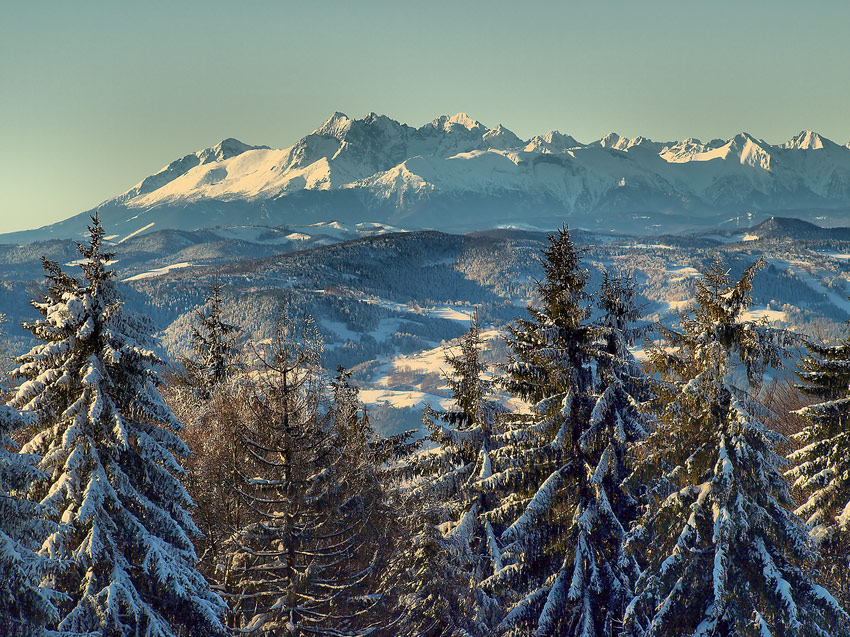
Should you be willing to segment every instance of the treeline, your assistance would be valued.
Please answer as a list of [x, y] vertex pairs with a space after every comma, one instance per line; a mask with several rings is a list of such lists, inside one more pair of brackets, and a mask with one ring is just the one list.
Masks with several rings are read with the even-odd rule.
[[[643, 333], [633, 280], [606, 275], [591, 294], [588, 274], [566, 227], [548, 239], [535, 305], [508, 329], [509, 362], [496, 380], [485, 374], [477, 317], [447, 362], [454, 409], [423, 412], [429, 436], [418, 440], [414, 431], [387, 439], [377, 436], [344, 368], [329, 378], [321, 366], [321, 337], [312, 319], [283, 311], [270, 345], [242, 345], [241, 329], [223, 320], [221, 287], [214, 284], [190, 331], [193, 353], [161, 379], [148, 320], [127, 311], [117, 293], [97, 217], [83, 246], [82, 282], [46, 260], [47, 297], [33, 303], [44, 317], [26, 326], [40, 342], [10, 372], [18, 381], [0, 411], [0, 633], [14, 635], [266, 635], [485, 636], [850, 635], [850, 335], [836, 347], [810, 343], [797, 375], [810, 405], [798, 411], [804, 425], [789, 439], [777, 431], [761, 385], [767, 369], [781, 367], [794, 336], [745, 319], [759, 260], [734, 281], [718, 260], [697, 279], [695, 304], [675, 329], [657, 328], [645, 367], [628, 350]], [[495, 400], [497, 386], [532, 407], [516, 414]]]

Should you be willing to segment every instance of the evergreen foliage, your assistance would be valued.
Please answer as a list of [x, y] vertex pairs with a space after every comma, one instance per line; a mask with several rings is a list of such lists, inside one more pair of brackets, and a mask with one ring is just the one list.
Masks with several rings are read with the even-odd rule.
[[444, 513], [443, 506], [424, 493], [412, 498], [409, 493], [396, 492], [391, 500], [396, 519], [394, 534], [395, 539], [387, 565], [381, 574], [379, 592], [381, 596], [380, 612], [382, 619], [379, 635], [390, 637], [470, 637], [475, 634], [471, 584], [468, 573], [458, 565], [463, 564], [454, 543], [441, 532], [439, 522]]
[[[509, 361], [498, 380], [486, 373], [478, 313], [445, 362], [453, 406], [423, 411], [427, 440], [410, 431], [384, 439], [376, 435], [349, 372], [340, 367], [332, 380], [322, 368], [323, 349], [315, 323], [283, 313], [269, 346], [257, 333], [252, 366], [239, 361], [238, 328], [223, 321], [223, 289], [216, 279], [191, 329], [192, 357], [182, 360], [184, 373], [172, 376], [163, 402], [150, 321], [126, 310], [112, 271], [98, 217], [94, 216], [88, 244], [79, 244], [83, 277], [79, 280], [45, 258], [46, 296], [33, 304], [43, 318], [25, 325], [40, 342], [17, 361], [18, 388], [8, 393], [0, 366], [0, 479], [0, 634], [178, 637], [209, 635], [392, 637], [651, 637], [687, 635], [818, 636], [849, 635], [850, 559], [850, 335], [835, 346], [807, 343], [809, 355], [800, 362], [800, 387], [815, 403], [797, 412], [807, 421], [789, 463], [776, 452], [789, 441], [765, 424], [771, 420], [760, 383], [768, 367], [780, 368], [789, 336], [747, 317], [760, 260], [735, 281], [717, 260], [696, 283], [696, 303], [648, 349], [650, 378], [629, 351], [643, 337], [634, 280], [604, 274], [597, 294], [588, 293], [589, 274], [566, 226], [549, 237], [535, 303], [508, 330]], [[348, 319], [334, 301], [325, 301], [324, 326]], [[500, 386], [529, 407], [511, 413], [495, 390]], [[491, 276], [492, 266], [457, 262], [467, 275]], [[386, 263], [353, 270], [340, 260], [363, 283]], [[363, 304], [363, 316], [379, 328], [378, 305]], [[807, 497], [793, 513], [792, 486]], [[375, 255], [372, 249], [355, 254], [357, 265]], [[316, 267], [305, 256], [291, 267]], [[389, 353], [404, 333], [382, 344]], [[424, 252], [445, 241], [435, 236]]]
[[0, 634], [12, 636], [19, 635], [42, 634], [45, 626], [56, 621], [58, 613], [54, 603], [57, 597], [51, 590], [39, 585], [50, 564], [37, 552], [41, 539], [52, 528], [42, 516], [38, 505], [26, 498], [26, 493], [36, 481], [45, 479], [45, 475], [36, 468], [37, 457], [16, 452], [18, 446], [11, 436], [13, 431], [32, 424], [32, 420], [8, 406], [0, 405], [0, 574]]
[[[469, 330], [461, 337], [457, 355], [446, 351], [445, 360], [449, 368], [446, 378], [456, 407], [448, 412], [426, 408], [423, 418], [435, 448], [415, 457], [410, 466], [416, 483], [411, 496], [428, 513], [413, 541], [418, 550], [410, 569], [415, 575], [406, 598], [410, 601], [405, 611], [409, 615], [421, 612], [421, 606], [428, 604], [446, 609], [443, 618], [434, 616], [434, 625], [472, 635], [490, 635], [501, 613], [495, 600], [479, 588], [478, 584], [501, 569], [501, 557], [493, 526], [486, 516], [494, 498], [478, 489], [477, 482], [491, 475], [491, 452], [505, 409], [492, 398], [493, 382], [486, 378], [486, 368], [481, 357], [482, 346], [479, 320], [476, 312], [471, 319]], [[462, 612], [459, 605], [448, 601], [433, 603], [448, 592], [446, 582], [472, 590], [468, 593], [460, 592], [465, 604]], [[443, 588], [434, 587], [435, 578]]]
[[381, 479], [381, 469], [384, 462], [384, 442], [399, 443], [398, 439], [379, 440], [359, 399], [359, 390], [350, 383], [350, 373], [339, 366], [336, 377], [331, 382], [332, 401], [331, 406], [333, 456], [331, 462], [339, 484], [335, 499], [338, 519], [337, 523], [353, 540], [348, 556], [336, 569], [337, 581], [346, 583], [335, 603], [338, 615], [337, 630], [349, 635], [370, 634], [386, 622], [376, 615], [380, 606], [379, 591], [381, 573], [387, 568], [392, 542], [392, 515], [385, 497], [385, 487]]
[[37, 433], [23, 446], [23, 452], [40, 456], [39, 467], [49, 478], [32, 484], [31, 494], [56, 526], [42, 539], [41, 554], [57, 562], [44, 582], [67, 596], [59, 604], [58, 631], [98, 631], [108, 635], [223, 634], [220, 618], [225, 605], [195, 568], [196, 557], [190, 536], [198, 532], [188, 513], [192, 502], [177, 477], [184, 473], [176, 458], [188, 451], [176, 433], [181, 425], [160, 399], [154, 367], [160, 363], [152, 348], [150, 323], [124, 309], [109, 264], [113, 256], [103, 249], [103, 231], [96, 215], [89, 227], [90, 243], [78, 244], [84, 279], [81, 283], [63, 272], [57, 264], [45, 260], [48, 296], [32, 304], [44, 317], [26, 326], [41, 343], [20, 358], [15, 374], [25, 379], [10, 404], [35, 416], [39, 421]]
[[749, 267], [735, 283], [717, 259], [697, 283], [695, 306], [681, 316], [681, 331], [660, 328], [664, 339], [650, 349], [651, 368], [660, 374], [658, 424], [645, 445], [639, 475], [652, 486], [649, 510], [633, 532], [630, 545], [647, 564], [625, 618], [627, 633], [650, 636], [697, 635], [836, 635], [847, 617], [830, 594], [814, 582], [809, 568], [813, 557], [804, 526], [788, 509], [791, 504], [788, 487], [780, 472], [786, 462], [774, 450], [785, 438], [761, 423], [762, 410], [747, 389], [734, 383], [732, 375], [738, 365], [745, 371], [750, 389], [758, 387], [766, 366], [780, 366], [783, 350], [778, 338], [765, 324], [744, 320], [743, 315], [751, 303], [751, 283], [763, 260]]
[[222, 286], [217, 279], [212, 285], [208, 294], [204, 297], [205, 305], [194, 312], [198, 324], [192, 326], [190, 339], [195, 356], [191, 358], [184, 357], [181, 361], [185, 370], [185, 382], [195, 389], [200, 398], [208, 400], [214, 387], [223, 381], [238, 368], [237, 360], [239, 356], [239, 350], [237, 346], [240, 331], [238, 327], [224, 322], [222, 315]]
[[533, 415], [499, 436], [500, 446], [493, 454], [496, 466], [491, 477], [481, 481], [482, 486], [500, 495], [500, 504], [488, 516], [502, 527], [503, 568], [485, 583], [486, 588], [501, 596], [511, 605], [497, 630], [510, 634], [559, 635], [616, 635], [619, 617], [629, 599], [638, 566], [622, 552], [622, 543], [635, 504], [620, 488], [627, 446], [646, 435], [636, 400], [630, 393], [640, 372], [627, 349], [632, 336], [628, 323], [636, 318], [633, 286], [608, 279], [602, 297], [603, 320], [597, 324], [590, 322], [590, 300], [586, 290], [587, 276], [567, 229], [563, 227], [544, 252], [545, 281], [539, 283], [540, 308], [529, 307], [530, 319], [519, 320], [510, 329], [509, 344], [513, 352], [504, 386], [515, 395], [532, 404]]
[[800, 361], [798, 375], [801, 381], [799, 388], [816, 402], [796, 412], [804, 417], [809, 424], [793, 438], [803, 446], [788, 457], [795, 466], [787, 473], [795, 486], [809, 496], [796, 512], [810, 525], [812, 535], [819, 543], [828, 579], [836, 584], [836, 592], [844, 605], [850, 603], [850, 559], [848, 555], [850, 544], [850, 335], [837, 345], [829, 346], [807, 343], [808, 356]]
[[376, 551], [375, 542], [368, 542], [366, 530], [373, 521], [375, 480], [368, 457], [358, 457], [354, 450], [363, 452], [369, 434], [365, 423], [356, 417], [356, 396], [341, 373], [334, 386], [335, 402], [330, 410], [324, 409], [324, 376], [320, 367], [321, 347], [311, 320], [295, 323], [284, 314], [276, 341], [268, 355], [262, 355], [249, 402], [249, 415], [238, 429], [237, 488], [249, 510], [247, 523], [236, 532], [232, 571], [235, 582], [232, 602], [238, 631], [261, 635], [359, 634], [370, 601], [359, 598], [372, 574]]

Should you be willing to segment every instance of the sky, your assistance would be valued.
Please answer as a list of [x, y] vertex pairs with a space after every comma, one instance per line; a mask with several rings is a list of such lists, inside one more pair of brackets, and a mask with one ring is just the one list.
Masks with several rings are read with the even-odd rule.
[[70, 217], [122, 192], [175, 159], [228, 138], [284, 149], [318, 126], [336, 110], [357, 118], [373, 111], [418, 127], [442, 114], [466, 112], [490, 127], [502, 123], [523, 138], [557, 129], [587, 143], [611, 132], [660, 140], [729, 138], [742, 130], [776, 144], [807, 128], [843, 144], [850, 141], [850, 67], [847, 41], [850, 1], [675, 0], [447, 1], [408, 2], [359, 0], [355, 2], [230, 0], [121, 2], [47, 1], [0, 3], [0, 233], [36, 227]]

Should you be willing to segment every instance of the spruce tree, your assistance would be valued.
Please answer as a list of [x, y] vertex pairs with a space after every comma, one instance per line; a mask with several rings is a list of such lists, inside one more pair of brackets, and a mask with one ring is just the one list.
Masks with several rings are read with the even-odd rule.
[[817, 402], [796, 412], [804, 417], [809, 424], [792, 438], [803, 446], [788, 457], [795, 466], [786, 474], [794, 481], [793, 486], [801, 490], [809, 497], [795, 512], [806, 520], [823, 556], [827, 580], [836, 588], [835, 592], [846, 608], [850, 601], [850, 507], [850, 333], [842, 342], [833, 346], [806, 343], [809, 355], [799, 362], [800, 389]]
[[720, 261], [716, 259], [697, 283], [695, 306], [680, 316], [681, 330], [661, 329], [663, 340], [650, 349], [651, 369], [659, 373], [659, 422], [644, 447], [640, 472], [653, 479], [649, 510], [634, 530], [630, 545], [647, 563], [625, 617], [627, 633], [651, 636], [696, 635], [837, 635], [846, 616], [831, 595], [815, 583], [808, 569], [812, 557], [804, 525], [788, 509], [792, 505], [787, 485], [780, 472], [785, 462], [774, 449], [786, 439], [760, 422], [763, 411], [751, 394], [758, 388], [766, 366], [779, 367], [784, 348], [767, 324], [743, 320], [751, 301], [752, 278], [765, 262], [759, 261], [745, 271], [739, 281], [733, 283]]
[[[597, 302], [601, 315], [597, 323], [597, 348], [594, 352], [593, 406], [587, 428], [579, 439], [579, 446], [588, 464], [592, 492], [583, 515], [582, 526], [586, 527], [587, 556], [583, 575], [572, 583], [564, 607], [566, 614], [582, 618], [575, 625], [581, 627], [580, 635], [616, 635], [620, 633], [621, 619], [632, 596], [640, 571], [637, 560], [625, 552], [626, 533], [638, 514], [638, 500], [622, 486], [631, 469], [629, 454], [634, 444], [645, 439], [651, 429], [643, 412], [645, 400], [649, 398], [649, 381], [629, 349], [643, 331], [634, 325], [641, 315], [635, 303], [634, 281], [605, 273]], [[587, 582], [582, 596], [578, 587], [572, 588], [579, 581]]]
[[[13, 433], [33, 424], [33, 419], [6, 405], [0, 405], [0, 572], [3, 576], [0, 580], [0, 634], [9, 635], [40, 634], [45, 625], [55, 619], [57, 613], [52, 600], [54, 596], [50, 590], [39, 586], [47, 566], [45, 559], [37, 553], [41, 538], [50, 528], [40, 514], [38, 505], [24, 497], [34, 481], [47, 477], [36, 468], [37, 456], [19, 453], [19, 445], [13, 437]], [[2, 330], [5, 317], [0, 313], [0, 400], [7, 401], [6, 355]]]
[[429, 495], [422, 494], [415, 498], [401, 490], [391, 495], [390, 501], [397, 518], [390, 558], [380, 577], [379, 635], [389, 637], [471, 637], [477, 634], [472, 627], [474, 619], [472, 582], [467, 571], [459, 566], [460, 557], [456, 551], [456, 544], [441, 531], [439, 522], [444, 512], [442, 505]]
[[[237, 488], [250, 512], [248, 521], [234, 536], [232, 608], [235, 614], [235, 628], [251, 634], [300, 636], [319, 634], [356, 634], [364, 620], [356, 595], [371, 573], [372, 546], [364, 546], [364, 527], [371, 522], [366, 509], [369, 477], [344, 450], [344, 437], [355, 423], [341, 416], [339, 432], [335, 429], [334, 410], [324, 403], [325, 379], [320, 364], [321, 344], [311, 319], [295, 323], [284, 314], [276, 341], [267, 355], [260, 355], [260, 368], [253, 374], [255, 387], [249, 400], [249, 417], [240, 425], [237, 461]], [[339, 411], [350, 414], [349, 407], [338, 404]]]
[[38, 457], [17, 452], [18, 446], [11, 434], [16, 430], [32, 424], [32, 420], [11, 407], [2, 405], [0, 409], [0, 574], [0, 634], [12, 636], [44, 634], [44, 627], [56, 621], [58, 614], [55, 605], [56, 593], [39, 585], [49, 565], [45, 558], [37, 553], [41, 538], [52, 528], [42, 516], [39, 506], [24, 496], [35, 482], [46, 477], [36, 466]]
[[237, 369], [239, 353], [237, 345], [240, 330], [237, 326], [227, 323], [223, 319], [222, 285], [217, 279], [212, 285], [208, 294], [204, 296], [205, 305], [195, 311], [196, 324], [192, 328], [190, 336], [194, 357], [184, 357], [181, 361], [185, 370], [184, 382], [193, 387], [200, 398], [208, 399], [215, 387]]
[[[405, 612], [412, 615], [421, 604], [444, 609], [442, 616], [435, 612], [430, 634], [437, 634], [436, 629], [460, 631], [475, 635], [489, 635], [501, 614], [495, 600], [477, 585], [501, 569], [501, 558], [493, 525], [484, 516], [493, 504], [493, 497], [477, 488], [478, 481], [491, 475], [491, 453], [504, 409], [492, 398], [493, 382], [486, 378], [486, 369], [481, 356], [482, 344], [477, 313], [471, 319], [469, 330], [461, 337], [457, 354], [446, 351], [445, 360], [449, 368], [446, 378], [453, 395], [454, 408], [446, 411], [427, 408], [422, 416], [434, 448], [413, 458], [409, 468], [415, 477], [413, 489], [409, 496], [415, 510], [427, 514], [410, 516], [409, 523], [418, 528], [412, 539], [418, 553], [406, 557], [413, 561], [408, 570], [416, 576], [407, 586]], [[461, 599], [436, 601], [450, 591]], [[408, 618], [404, 624], [409, 626], [412, 619]]]
[[[617, 608], [629, 594], [635, 566], [621, 555], [622, 522], [618, 519], [628, 500], [620, 496], [617, 482], [622, 472], [621, 460], [624, 446], [643, 435], [635, 407], [618, 378], [623, 364], [622, 324], [613, 320], [614, 304], [606, 326], [592, 325], [586, 287], [588, 276], [566, 228], [562, 228], [544, 252], [544, 280], [538, 284], [541, 308], [529, 307], [530, 319], [521, 319], [510, 327], [508, 341], [513, 353], [505, 384], [508, 390], [532, 405], [533, 417], [521, 420], [499, 437], [500, 447], [493, 453], [496, 469], [481, 485], [501, 496], [500, 505], [487, 516], [502, 527], [503, 568], [483, 584], [511, 605], [497, 630], [511, 635], [613, 635]], [[613, 352], [604, 358], [608, 371], [598, 379], [600, 342], [607, 337]], [[628, 308], [622, 318], [632, 318]]]
[[16, 375], [25, 379], [10, 404], [38, 418], [38, 431], [21, 450], [41, 457], [38, 467], [49, 475], [47, 481], [33, 483], [30, 493], [56, 525], [41, 542], [41, 554], [57, 562], [44, 582], [67, 596], [59, 604], [58, 631], [97, 632], [107, 635], [211, 635], [224, 633], [220, 618], [225, 605], [195, 568], [196, 559], [190, 536], [198, 531], [187, 511], [193, 504], [178, 478], [183, 471], [176, 457], [188, 452], [177, 434], [181, 425], [160, 399], [154, 367], [160, 363], [152, 348], [151, 323], [123, 307], [109, 264], [114, 255], [104, 250], [102, 228], [96, 215], [89, 227], [90, 242], [77, 245], [84, 262], [82, 282], [64, 273], [56, 263], [45, 261], [48, 297], [32, 304], [44, 317], [25, 326], [42, 342], [20, 357]]

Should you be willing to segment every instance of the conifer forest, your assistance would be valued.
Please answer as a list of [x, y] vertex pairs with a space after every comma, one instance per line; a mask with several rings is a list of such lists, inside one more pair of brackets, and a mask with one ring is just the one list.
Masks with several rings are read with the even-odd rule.
[[[590, 275], [566, 225], [547, 237], [533, 303], [502, 334], [507, 360], [491, 370], [482, 356], [483, 319], [477, 311], [443, 365], [452, 405], [425, 406], [408, 431], [378, 433], [349, 368], [326, 369], [319, 318], [282, 299], [271, 338], [252, 339], [251, 326], [234, 324], [223, 311], [223, 283], [214, 281], [185, 331], [192, 353], [166, 361], [151, 318], [130, 309], [112, 267], [112, 247], [96, 214], [78, 253], [78, 269], [44, 258], [42, 287], [30, 299], [39, 317], [23, 325], [35, 344], [20, 356], [4, 355], [0, 393], [0, 636], [177, 637], [243, 635], [262, 637], [510, 637], [850, 636], [850, 329], [836, 339], [777, 327], [751, 313], [753, 286], [766, 262], [756, 258], [738, 275], [719, 257], [697, 275], [693, 302], [680, 309], [674, 326], [644, 320], [634, 277], [613, 268], [598, 280]], [[632, 352], [637, 342], [647, 351], [639, 361]]]

